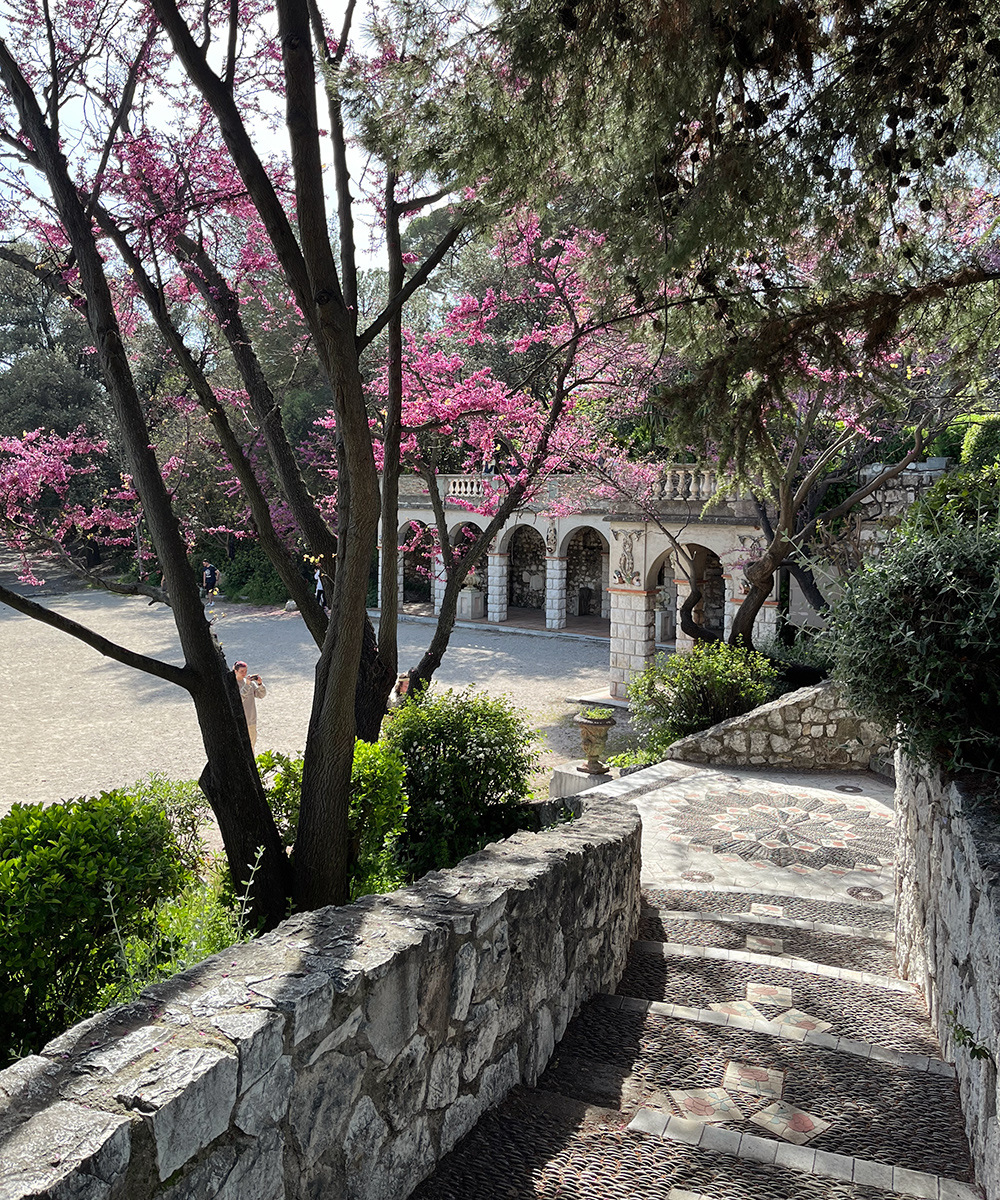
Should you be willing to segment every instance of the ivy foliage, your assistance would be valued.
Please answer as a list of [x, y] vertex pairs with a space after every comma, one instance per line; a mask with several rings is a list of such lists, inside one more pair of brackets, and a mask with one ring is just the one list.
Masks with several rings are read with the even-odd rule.
[[836, 674], [855, 710], [877, 723], [912, 756], [953, 769], [1000, 769], [1000, 736], [995, 715], [1000, 708], [1000, 642], [995, 635], [1000, 614], [1000, 522], [998, 518], [1000, 467], [977, 473], [960, 473], [941, 482], [911, 514], [895, 539], [850, 579], [834, 608], [831, 623]]
[[399, 862], [409, 878], [417, 878], [430, 870], [449, 867], [491, 842], [506, 837], [520, 828], [538, 828], [534, 817], [521, 807], [530, 793], [530, 775], [535, 761], [531, 749], [532, 731], [507, 700], [468, 691], [457, 693], [450, 690], [444, 693], [421, 692], [410, 698], [387, 719], [384, 737], [404, 760], [409, 807], [398, 849]]
[[0, 1060], [21, 1056], [92, 1010], [114, 969], [121, 938], [146, 931], [154, 904], [181, 891], [189, 879], [174, 832], [161, 805], [121, 792], [103, 792], [97, 796], [50, 806], [16, 804], [0, 821], [0, 927], [3, 933], [3, 953], [0, 962]]
[[777, 693], [779, 669], [763, 655], [754, 651], [720, 642], [698, 642], [689, 654], [665, 656], [661, 654], [628, 684], [632, 727], [643, 741], [643, 756], [649, 761], [657, 761], [674, 741], [700, 731], [766, 703]]

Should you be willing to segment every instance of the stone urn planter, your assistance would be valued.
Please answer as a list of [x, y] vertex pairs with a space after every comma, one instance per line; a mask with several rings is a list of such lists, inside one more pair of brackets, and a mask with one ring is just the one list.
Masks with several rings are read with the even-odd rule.
[[586, 762], [577, 768], [581, 772], [592, 774], [606, 774], [609, 770], [607, 764], [601, 761], [606, 751], [607, 740], [609, 731], [616, 723], [611, 709], [603, 708], [592, 708], [574, 716], [573, 720], [580, 727], [581, 743]]

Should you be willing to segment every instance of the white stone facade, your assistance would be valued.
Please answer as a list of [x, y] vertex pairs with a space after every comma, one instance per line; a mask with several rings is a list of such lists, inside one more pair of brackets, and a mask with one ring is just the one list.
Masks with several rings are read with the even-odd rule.
[[[676, 651], [689, 651], [693, 642], [680, 628], [679, 611], [690, 592], [690, 583], [676, 565], [675, 544], [680, 543], [709, 584], [696, 618], [728, 637], [744, 596], [741, 565], [760, 546], [762, 537], [755, 506], [739, 497], [724, 499], [702, 513], [703, 505], [717, 496], [715, 474], [682, 465], [664, 467], [659, 525], [600, 504], [566, 516], [551, 517], [546, 510], [559, 495], [560, 481], [551, 479], [548, 494], [527, 504], [509, 520], [494, 540], [479, 586], [486, 592], [485, 619], [492, 624], [508, 620], [512, 593], [518, 594], [513, 603], [527, 602], [542, 609], [547, 630], [560, 631], [578, 611], [579, 597], [566, 569], [572, 540], [578, 535], [601, 540], [600, 616], [610, 624], [609, 682], [611, 695], [623, 698], [628, 680], [654, 657], [658, 633], [672, 632]], [[484, 495], [483, 480], [472, 476], [442, 477], [450, 538], [465, 524], [484, 529], [489, 519], [466, 508]], [[869, 503], [870, 515], [902, 508], [941, 476], [943, 461], [932, 468], [921, 465]], [[432, 526], [435, 518], [425, 489], [420, 480], [408, 479], [400, 491], [400, 525], [408, 531], [410, 520]], [[544, 552], [522, 572], [511, 556], [515, 531], [526, 528], [544, 542]], [[772, 594], [754, 621], [754, 637], [764, 637], [777, 629], [778, 602]], [[433, 564], [432, 599], [438, 613], [446, 583], [439, 559]], [[665, 619], [662, 606], [667, 595], [675, 599], [673, 613]]]

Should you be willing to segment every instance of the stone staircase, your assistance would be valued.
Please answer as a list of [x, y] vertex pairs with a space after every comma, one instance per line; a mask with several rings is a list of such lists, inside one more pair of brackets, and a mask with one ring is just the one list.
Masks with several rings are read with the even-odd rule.
[[448, 1155], [414, 1195], [421, 1200], [520, 1200], [526, 1198], [681, 1200], [885, 1200], [892, 1195], [939, 1200], [978, 1200], [953, 1069], [943, 1061], [920, 994], [895, 975], [891, 911], [885, 905], [846, 903], [749, 892], [647, 889], [639, 934], [616, 995], [596, 997], [573, 1020], [536, 1089], [518, 1088]]

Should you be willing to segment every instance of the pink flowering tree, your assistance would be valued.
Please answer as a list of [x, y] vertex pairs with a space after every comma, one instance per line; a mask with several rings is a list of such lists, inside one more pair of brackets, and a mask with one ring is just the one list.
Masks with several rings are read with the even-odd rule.
[[[347, 807], [360, 675], [368, 662], [372, 712], [380, 713], [391, 681], [378, 657], [364, 603], [379, 511], [377, 474], [362, 378], [361, 356], [391, 324], [457, 238], [460, 217], [403, 280], [396, 276], [381, 311], [362, 327], [344, 94], [333, 81], [343, 78], [354, 5], [334, 35], [304, 0], [279, 0], [193, 14], [168, 0], [117, 13], [113, 23], [101, 8], [45, 4], [7, 5], [9, 40], [0, 44], [0, 131], [7, 196], [0, 218], [11, 239], [33, 238], [60, 267], [60, 285], [88, 323], [130, 482], [167, 588], [184, 655], [184, 667], [136, 659], [123, 648], [101, 643], [102, 652], [185, 687], [196, 707], [208, 761], [201, 781], [219, 820], [234, 880], [245, 879], [261, 845], [265, 849], [253, 883], [256, 915], [271, 924], [285, 914], [289, 893], [303, 909], [341, 900], [347, 896]], [[264, 548], [287, 584], [320, 648], [308, 737], [294, 879], [265, 802], [233, 682], [201, 607], [181, 517], [153, 436], [134, 347], [152, 323], [220, 455], [233, 473]], [[264, 308], [271, 333], [285, 328], [317, 362], [334, 400], [338, 486], [332, 521], [309, 490], [280, 421], [280, 392], [258, 353], [246, 313]], [[301, 579], [286, 533], [290, 527], [333, 578], [329, 621]], [[437, 182], [421, 197], [411, 172], [403, 200], [389, 170], [385, 190], [396, 226], [442, 192]], [[283, 128], [291, 154], [264, 154], [262, 131]], [[52, 620], [44, 606], [4, 592], [0, 599], [41, 620]], [[222, 386], [213, 369], [216, 346], [224, 346], [236, 377]], [[328, 230], [327, 166], [339, 223], [335, 241]], [[321, 70], [327, 83], [327, 112], [320, 116], [315, 89]], [[191, 313], [215, 324], [207, 341]], [[96, 645], [89, 630], [66, 627], [66, 632]], [[271, 285], [278, 271], [285, 282], [278, 300]]]
[[[583, 428], [576, 418], [581, 406], [647, 390], [654, 376], [655, 354], [639, 335], [639, 313], [632, 298], [621, 298], [594, 283], [589, 271], [595, 235], [576, 229], [545, 233], [537, 216], [524, 213], [509, 222], [490, 254], [496, 266], [492, 283], [479, 294], [460, 296], [438, 327], [422, 334], [403, 329], [397, 382], [391, 354], [370, 390], [377, 455], [384, 474], [401, 470], [417, 475], [426, 483], [435, 517], [434, 551], [445, 582], [438, 623], [428, 649], [409, 674], [416, 687], [430, 679], [443, 658], [455, 620], [459, 592], [513, 512], [534, 499], [549, 477], [570, 470]], [[482, 517], [481, 527], [454, 541], [448, 534], [448, 505]], [[457, 473], [477, 475], [477, 494], [457, 500], [444, 494], [441, 477]], [[401, 434], [397, 445], [388, 433], [394, 386], [399, 388]], [[396, 559], [390, 573], [384, 571], [382, 625], [393, 616], [384, 601], [397, 590]], [[396, 510], [383, 514], [383, 557], [399, 523]], [[322, 423], [329, 434], [337, 428], [333, 413]]]

